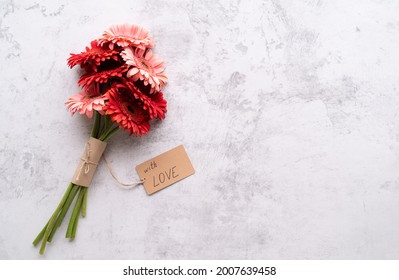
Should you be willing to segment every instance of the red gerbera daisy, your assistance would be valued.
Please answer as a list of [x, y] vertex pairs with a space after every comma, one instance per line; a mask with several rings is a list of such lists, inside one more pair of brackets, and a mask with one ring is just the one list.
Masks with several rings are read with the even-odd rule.
[[150, 119], [159, 118], [159, 119], [163, 119], [165, 118], [165, 114], [167, 110], [166, 107], [167, 103], [166, 100], [164, 100], [162, 92], [158, 92], [148, 95], [145, 94], [140, 91], [134, 84], [130, 82], [125, 83], [129, 89], [136, 99], [139, 99], [143, 104], [143, 109], [149, 112], [150, 116]]
[[117, 61], [118, 57], [119, 51], [108, 49], [110, 48], [104, 48], [100, 46], [97, 40], [91, 42], [90, 47], [86, 47], [86, 51], [79, 54], [75, 54], [71, 53], [71, 55], [68, 61], [68, 66], [71, 68], [79, 64], [83, 68], [88, 69], [92, 69], [97, 72], [97, 66], [99, 66], [101, 62], [110, 59]]
[[108, 101], [104, 107], [105, 114], [110, 116], [111, 120], [118, 124], [122, 128], [126, 131], [128, 131], [130, 135], [135, 134], [136, 136], [140, 136], [146, 134], [150, 130], [149, 117], [148, 113], [142, 107], [141, 102], [137, 99], [128, 91], [123, 89], [122, 87], [115, 86], [109, 90], [108, 90], [107, 94]]
[[93, 83], [95, 82], [100, 83], [104, 83], [108, 82], [111, 78], [119, 77], [123, 77], [123, 73], [127, 71], [127, 66], [123, 65], [119, 67], [106, 70], [95, 72], [86, 73], [82, 75], [78, 82], [79, 85], [86, 89]]

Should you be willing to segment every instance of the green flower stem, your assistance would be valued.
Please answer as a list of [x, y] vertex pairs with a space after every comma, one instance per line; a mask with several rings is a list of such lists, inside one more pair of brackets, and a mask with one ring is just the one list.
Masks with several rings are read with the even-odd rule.
[[34, 241], [31, 243], [35, 246], [37, 246], [37, 245], [40, 241], [44, 235], [46, 229], [49, 223], [47, 221], [47, 223], [42, 230], [38, 235]]
[[80, 186], [73, 184], [73, 187], [63, 208], [60, 214], [58, 215], [57, 220], [54, 227], [52, 229], [51, 233], [48, 237], [48, 242], [51, 242], [54, 236], [56, 231], [61, 224], [69, 208], [75, 197], [78, 190], [79, 190]]
[[70, 239], [73, 240], [75, 238], [78, 224], [79, 218], [79, 213], [81, 209], [81, 206], [78, 210], [78, 213], [75, 220], [74, 225], [73, 225], [71, 234]]
[[119, 131], [119, 127], [117, 127], [109, 133], [104, 140], [106, 142], [107, 142]]
[[113, 123], [109, 116], [104, 116], [104, 128], [103, 130], [105, 131], [109, 129], [113, 124]]
[[86, 188], [88, 187], [84, 188], [84, 193], [82, 205], [82, 212], [81, 210], [82, 217], [85, 217], [86, 215], [87, 200], [88, 194], [88, 188]]
[[[72, 183], [70, 183], [60, 202], [58, 206], [53, 214], [53, 216], [57, 216], [63, 207], [67, 199], [72, 188]], [[51, 218], [50, 219], [45, 226], [32, 243], [35, 247], [38, 244], [43, 237], [47, 228], [48, 228]]]
[[107, 142], [112, 136], [118, 132], [119, 128], [120, 127], [115, 127], [107, 131], [103, 132], [99, 139], [99, 140]]
[[56, 221], [56, 219], [60, 211], [61, 211], [61, 212], [60, 216], [62, 213], [61, 208], [63, 210], [66, 208], [63, 208], [67, 203], [70, 197], [70, 194], [68, 194], [69, 187], [73, 186], [71, 192], [72, 193], [74, 189], [74, 187], [72, 183], [71, 183], [68, 188], [66, 192], [58, 206], [48, 222], [48, 226], [46, 227], [39, 252], [42, 256], [44, 254], [47, 242], [47, 240]]
[[114, 129], [114, 127], [105, 127], [105, 125], [98, 138], [98, 139], [102, 141], [102, 139], [104, 139], [107, 134], [111, 132], [110, 131]]
[[95, 111], [95, 119], [91, 134], [91, 137], [97, 138], [98, 137], [99, 129], [100, 131], [101, 119], [102, 116], [97, 112], [99, 111]]
[[[43, 255], [46, 248], [47, 242], [51, 242], [57, 230], [60, 226], [74, 199], [79, 190], [79, 194], [68, 226], [67, 234], [71, 239], [75, 238], [80, 211], [85, 218], [86, 214], [88, 189], [74, 184], [70, 183], [66, 191], [59, 204], [47, 223], [32, 243], [36, 247], [42, 240], [39, 253]], [[90, 136], [99, 139], [102, 135], [107, 141], [115, 133], [112, 128], [113, 124], [109, 117], [103, 116], [96, 111], [93, 128]]]
[[66, 235], [67, 238], [71, 238], [73, 229], [73, 227], [78, 218], [79, 218], [80, 210], [82, 204], [84, 193], [84, 189], [82, 188], [86, 188], [80, 186], [79, 189], [79, 194], [74, 207], [67, 230]]

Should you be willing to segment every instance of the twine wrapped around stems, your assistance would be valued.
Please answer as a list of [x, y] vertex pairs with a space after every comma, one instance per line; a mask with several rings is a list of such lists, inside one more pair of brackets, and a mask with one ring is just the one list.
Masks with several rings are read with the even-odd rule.
[[95, 172], [98, 164], [105, 149], [107, 145], [107, 142], [102, 141], [91, 136], [86, 144], [84, 152], [81, 158], [78, 166], [72, 179], [72, 183], [80, 186], [89, 187]]

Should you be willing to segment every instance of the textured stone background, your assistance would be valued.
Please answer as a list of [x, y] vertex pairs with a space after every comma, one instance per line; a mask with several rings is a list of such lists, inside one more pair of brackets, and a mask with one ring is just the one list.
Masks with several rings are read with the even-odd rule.
[[67, 69], [66, 60], [70, 52], [79, 52], [105, 29], [115, 23], [138, 23], [150, 29], [156, 42], [156, 51], [167, 63], [170, 83], [165, 92], [169, 103], [167, 118], [142, 139], [130, 138], [122, 132], [114, 138], [108, 148], [108, 155], [123, 180], [136, 180], [135, 165], [175, 146], [184, 144], [197, 171], [195, 175], [148, 198], [141, 187], [128, 191], [118, 188], [104, 165], [100, 165], [89, 194], [88, 217], [80, 220], [77, 240], [69, 243], [63, 236], [66, 229], [65, 223], [44, 258], [77, 259], [233, 259], [273, 258], [278, 259], [399, 259], [399, 97], [398, 93], [399, 59], [399, 2], [366, 0], [304, 1], [60, 1], [1, 0], [0, 5], [0, 76], [2, 101], [0, 124], [0, 259], [41, 259], [31, 242], [56, 206], [72, 175], [91, 128], [91, 121], [80, 116], [70, 117], [63, 106], [67, 97], [78, 91], [78, 71]]

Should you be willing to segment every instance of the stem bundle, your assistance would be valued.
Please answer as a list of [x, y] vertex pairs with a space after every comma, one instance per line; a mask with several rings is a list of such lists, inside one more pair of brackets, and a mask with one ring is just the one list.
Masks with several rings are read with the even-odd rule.
[[[87, 201], [88, 195], [88, 188], [71, 183], [70, 183], [65, 193], [56, 209], [44, 227], [40, 232], [32, 243], [35, 247], [41, 242], [39, 254], [43, 255], [46, 248], [47, 242], [51, 242], [57, 230], [60, 226], [72, 203], [75, 199], [75, 204], [70, 218], [66, 234], [66, 238], [73, 240], [75, 238], [80, 214], [84, 217], [86, 216]], [[95, 115], [95, 119], [91, 135], [93, 137], [106, 142], [118, 131], [118, 127], [115, 127], [113, 122], [106, 116], [102, 116], [96, 110]], [[75, 198], [78, 193], [76, 201]]]

